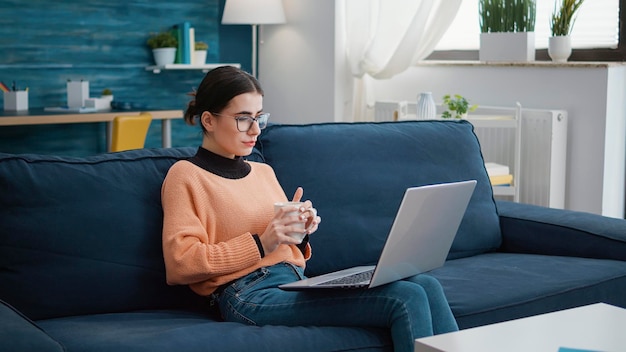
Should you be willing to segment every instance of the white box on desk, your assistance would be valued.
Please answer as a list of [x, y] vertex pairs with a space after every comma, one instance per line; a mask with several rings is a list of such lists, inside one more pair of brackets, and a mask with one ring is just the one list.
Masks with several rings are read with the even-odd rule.
[[28, 91], [14, 91], [4, 92], [4, 110], [17, 111], [28, 110]]
[[111, 100], [106, 98], [89, 98], [85, 100], [85, 102], [84, 107], [89, 108], [94, 108], [97, 110], [107, 110], [111, 108]]
[[67, 81], [67, 106], [71, 108], [79, 108], [84, 106], [85, 102], [89, 97], [89, 81]]

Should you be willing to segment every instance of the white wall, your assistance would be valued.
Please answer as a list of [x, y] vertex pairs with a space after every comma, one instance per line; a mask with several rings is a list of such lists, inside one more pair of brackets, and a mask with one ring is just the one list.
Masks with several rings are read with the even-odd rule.
[[342, 92], [336, 90], [335, 85], [336, 74], [335, 69], [336, 52], [335, 47], [335, 2], [331, 0], [283, 0], [287, 23], [282, 25], [272, 25], [260, 26], [259, 65], [258, 76], [265, 91], [264, 110], [271, 113], [271, 122], [300, 124], [304, 123], [334, 121], [335, 113], [335, 95], [341, 96]]

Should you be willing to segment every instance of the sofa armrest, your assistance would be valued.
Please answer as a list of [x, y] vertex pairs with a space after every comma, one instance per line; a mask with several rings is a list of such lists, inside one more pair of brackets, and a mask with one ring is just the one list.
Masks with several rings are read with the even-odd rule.
[[0, 349], [8, 351], [64, 351], [65, 349], [32, 321], [4, 301], [0, 300], [0, 340], [2, 345]]
[[501, 230], [503, 239], [500, 251], [506, 252], [569, 256], [603, 259], [610, 259], [626, 261], [626, 220], [606, 217], [594, 214], [515, 203], [508, 201], [497, 201], [497, 207], [500, 219]]

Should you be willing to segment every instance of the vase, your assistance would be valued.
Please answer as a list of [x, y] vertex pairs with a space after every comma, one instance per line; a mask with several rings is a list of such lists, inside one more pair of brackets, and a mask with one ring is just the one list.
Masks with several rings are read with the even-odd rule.
[[206, 63], [207, 51], [205, 50], [195, 50], [194, 53], [194, 64], [200, 65], [204, 65]]
[[158, 48], [152, 50], [155, 63], [158, 66], [163, 66], [174, 63], [176, 55], [176, 48]]
[[567, 62], [568, 59], [572, 52], [571, 45], [571, 39], [569, 35], [563, 36], [555, 36], [549, 37], [548, 53], [553, 62]]
[[416, 111], [416, 118], [419, 120], [434, 119], [436, 115], [436, 105], [431, 92], [424, 92], [419, 94], [417, 98]]

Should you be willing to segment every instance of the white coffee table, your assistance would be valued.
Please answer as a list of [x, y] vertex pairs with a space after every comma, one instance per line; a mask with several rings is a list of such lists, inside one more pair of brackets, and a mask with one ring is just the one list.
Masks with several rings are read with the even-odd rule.
[[626, 309], [602, 303], [585, 306], [499, 323], [419, 339], [415, 341], [415, 352], [519, 352], [559, 352], [582, 351], [622, 352], [626, 351]]

